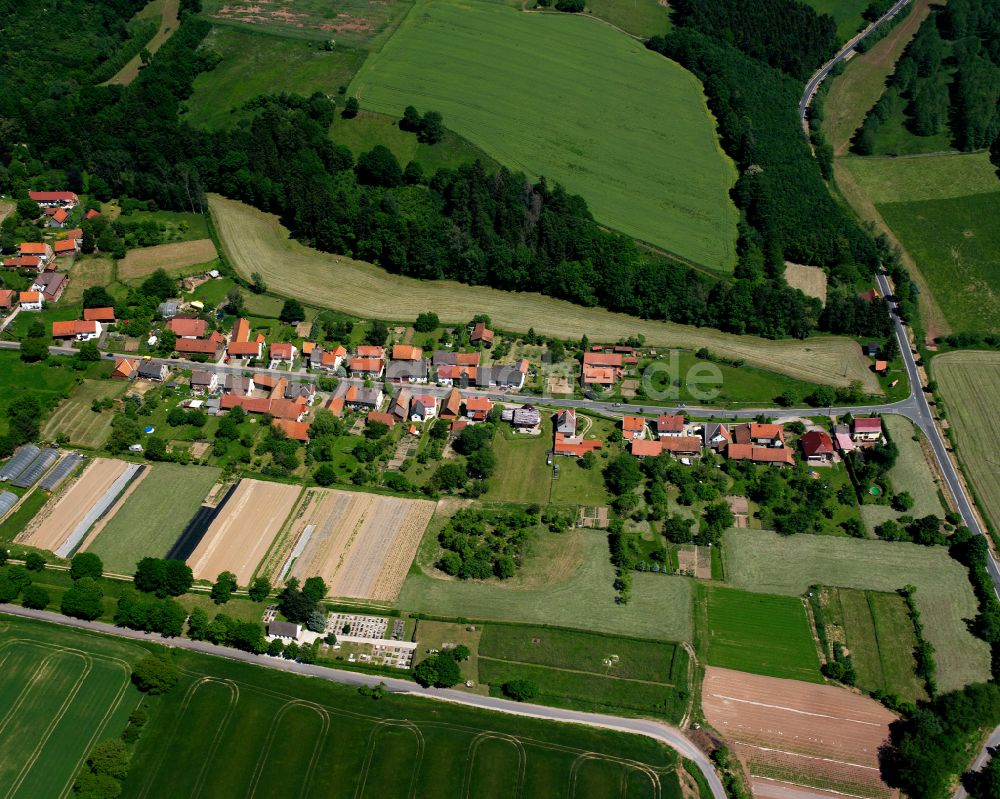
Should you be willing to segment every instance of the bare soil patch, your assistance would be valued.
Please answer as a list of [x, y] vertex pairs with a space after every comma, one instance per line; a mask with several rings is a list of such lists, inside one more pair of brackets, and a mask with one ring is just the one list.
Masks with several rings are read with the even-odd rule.
[[433, 514], [435, 506], [432, 502], [326, 489], [309, 489], [292, 523], [289, 544], [308, 534], [308, 539], [288, 574], [300, 579], [319, 574], [330, 587], [330, 595], [393, 602], [399, 593], [422, 536]]
[[732, 670], [707, 667], [701, 698], [706, 720], [729, 740], [754, 776], [776, 779], [860, 796], [889, 797], [892, 791], [881, 780], [878, 761], [878, 750], [888, 737], [888, 726], [897, 717], [875, 701], [841, 687], [752, 675]]
[[244, 479], [240, 483], [220, 514], [212, 523], [188, 560], [196, 579], [215, 579], [221, 571], [232, 571], [241, 585], [246, 585], [251, 579], [292, 509], [301, 491], [299, 486]]
[[790, 287], [798, 289], [808, 296], [818, 298], [825, 306], [827, 295], [827, 276], [824, 270], [819, 267], [796, 264], [786, 261], [785, 268], [785, 280]]
[[63, 490], [55, 503], [49, 502], [43, 508], [40, 514], [36, 516], [17, 540], [31, 546], [52, 551], [59, 547], [95, 504], [111, 487], [114, 482], [124, 473], [129, 464], [125, 461], [97, 458], [73, 481]]
[[209, 262], [217, 257], [215, 246], [209, 238], [191, 241], [177, 242], [130, 250], [118, 264], [118, 274], [120, 281], [145, 277], [162, 268], [170, 272]]

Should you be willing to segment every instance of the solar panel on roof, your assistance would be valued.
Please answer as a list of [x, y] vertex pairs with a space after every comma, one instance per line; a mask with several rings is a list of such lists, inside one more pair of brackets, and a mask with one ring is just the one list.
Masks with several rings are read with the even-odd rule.
[[7, 491], [0, 493], [0, 517], [4, 516], [18, 501], [17, 495]]
[[9, 481], [19, 476], [41, 452], [38, 447], [29, 444], [21, 447], [11, 458], [0, 471], [0, 481]]
[[55, 462], [59, 456], [58, 450], [50, 449], [46, 449], [41, 452], [17, 478], [10, 481], [13, 485], [24, 488], [30, 487], [42, 477]]
[[48, 491], [52, 491], [60, 485], [83, 459], [83, 456], [77, 453], [71, 453], [62, 459], [53, 469], [41, 482], [38, 487]]

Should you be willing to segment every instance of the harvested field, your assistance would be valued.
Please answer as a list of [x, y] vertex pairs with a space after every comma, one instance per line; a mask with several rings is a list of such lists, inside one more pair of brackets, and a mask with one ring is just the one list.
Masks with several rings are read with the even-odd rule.
[[58, 501], [49, 504], [46, 510], [39, 514], [18, 538], [18, 542], [42, 549], [53, 551], [63, 544], [78, 525], [83, 522], [93, 507], [100, 502], [116, 481], [124, 475], [131, 464], [125, 461], [97, 458], [59, 495]]
[[224, 570], [234, 572], [240, 585], [246, 585], [252, 578], [257, 568], [295, 504], [301, 490], [299, 486], [244, 479], [239, 484], [219, 515], [214, 520], [188, 560], [196, 579], [214, 579]]
[[706, 720], [725, 736], [748, 765], [751, 774], [877, 799], [891, 796], [891, 790], [881, 781], [878, 763], [878, 749], [888, 737], [888, 725], [897, 718], [879, 703], [841, 687], [751, 675], [726, 669], [707, 667], [702, 692], [702, 703]]
[[[747, 364], [812, 382], [845, 385], [856, 378], [870, 393], [882, 393], [857, 342], [845, 338], [826, 336], [797, 341], [770, 341], [751, 336], [737, 336], [706, 329], [641, 319], [596, 308], [588, 308], [534, 293], [515, 293], [445, 281], [422, 281], [391, 274], [374, 265], [311, 249], [293, 240], [276, 217], [241, 203], [213, 195], [209, 198], [212, 217], [228, 260], [244, 279], [259, 271], [270, 286], [309, 286], [308, 293], [300, 293], [299, 299], [366, 318], [409, 319], [424, 311], [435, 311], [445, 324], [466, 323], [470, 308], [490, 315], [497, 328], [521, 332], [533, 327], [538, 334], [577, 339], [585, 334], [593, 341], [616, 341], [626, 334], [644, 335], [646, 344], [696, 350], [705, 346], [717, 355], [745, 360]], [[342, 291], [344, 284], [353, 286], [350, 292]]]
[[177, 242], [130, 250], [124, 259], [118, 262], [118, 275], [120, 280], [143, 278], [162, 268], [168, 272], [177, 272], [191, 266], [207, 263], [216, 258], [217, 254], [213, 243], [209, 238], [191, 241]]
[[63, 294], [62, 300], [67, 303], [76, 303], [82, 300], [84, 289], [95, 286], [108, 286], [114, 281], [114, 262], [110, 257], [96, 256], [84, 256], [76, 255], [69, 270], [69, 282]]
[[372, 494], [324, 489], [308, 489], [293, 524], [289, 541], [297, 543], [298, 554], [293, 550], [283, 559], [296, 555], [289, 574], [302, 580], [313, 575], [321, 575], [330, 587], [330, 595], [392, 602], [397, 598], [425, 529], [434, 511], [434, 502], [381, 496]]
[[808, 296], [818, 298], [825, 306], [827, 294], [827, 273], [819, 267], [803, 265], [786, 262], [784, 275], [787, 283], [790, 287], [798, 289]]
[[61, 434], [67, 434], [71, 445], [97, 450], [105, 442], [110, 431], [113, 410], [92, 411], [92, 404], [95, 400], [114, 399], [123, 393], [126, 386], [123, 382], [106, 380], [85, 380], [74, 388], [69, 397], [61, 402], [57, 409], [47, 420], [42, 430], [42, 436], [47, 440], [55, 440]]

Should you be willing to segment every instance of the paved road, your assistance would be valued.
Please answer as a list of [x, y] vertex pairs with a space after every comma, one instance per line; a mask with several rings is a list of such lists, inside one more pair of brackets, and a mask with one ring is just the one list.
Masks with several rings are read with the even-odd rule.
[[886, 13], [872, 24], [849, 40], [835, 56], [825, 64], [811, 77], [806, 86], [799, 104], [799, 112], [800, 120], [804, 128], [806, 127], [806, 117], [809, 106], [816, 91], [837, 64], [847, 59], [854, 50], [858, 43], [865, 39], [879, 26], [895, 17], [911, 0], [898, 0]]
[[393, 692], [452, 702], [457, 704], [510, 714], [604, 728], [621, 732], [643, 735], [655, 739], [672, 748], [696, 764], [710, 785], [714, 799], [727, 799], [721, 782], [705, 753], [696, 747], [680, 730], [660, 722], [567, 710], [473, 694], [450, 689], [425, 689], [410, 681], [299, 663], [266, 656], [258, 656], [205, 642], [179, 638], [167, 639], [141, 632], [117, 627], [103, 622], [89, 622], [46, 611], [33, 610], [14, 605], [0, 604], [0, 613], [137, 640], [151, 640], [164, 645], [249, 663], [268, 668], [315, 677], [350, 686], [375, 685], [382, 682]]
[[[991, 751], [1000, 747], [1000, 727], [996, 727], [993, 731], [986, 743], [984, 745], [979, 755], [969, 768], [968, 771], [975, 772], [981, 771], [991, 756]], [[967, 799], [968, 793], [961, 784], [953, 795], [953, 799]]]

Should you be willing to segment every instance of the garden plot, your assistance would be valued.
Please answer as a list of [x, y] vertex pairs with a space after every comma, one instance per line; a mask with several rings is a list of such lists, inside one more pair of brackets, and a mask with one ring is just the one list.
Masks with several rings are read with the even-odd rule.
[[363, 493], [321, 489], [309, 489], [299, 515], [293, 523], [291, 541], [297, 541], [308, 533], [308, 540], [287, 573], [300, 579], [320, 574], [330, 587], [330, 595], [393, 602], [399, 593], [424, 531], [434, 511], [434, 502], [395, 498]]
[[61, 557], [67, 557], [81, 540], [88, 530], [112, 505], [141, 467], [124, 461], [96, 458], [86, 469], [60, 496], [47, 513], [40, 514], [18, 539], [18, 543], [53, 551]]
[[301, 490], [299, 486], [242, 479], [220, 514], [215, 519], [188, 560], [196, 579], [214, 580], [222, 571], [233, 571], [240, 585], [246, 585], [252, 578], [257, 568], [295, 504]]

